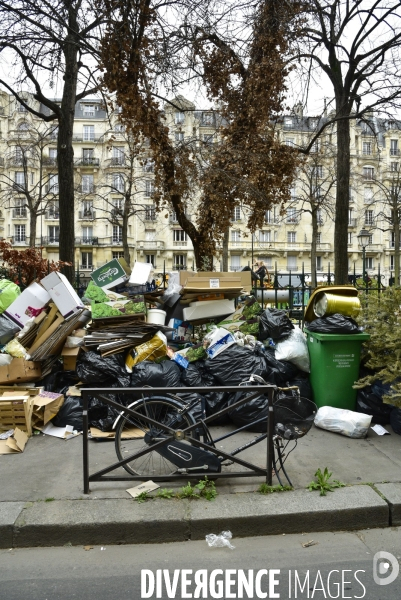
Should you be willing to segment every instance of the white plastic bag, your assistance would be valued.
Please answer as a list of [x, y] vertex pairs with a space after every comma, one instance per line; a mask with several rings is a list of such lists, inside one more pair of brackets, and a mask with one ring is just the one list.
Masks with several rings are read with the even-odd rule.
[[231, 549], [235, 549], [235, 546], [232, 545], [230, 541], [232, 539], [232, 535], [231, 531], [222, 531], [220, 535], [213, 534], [209, 534], [205, 536], [205, 538], [210, 548], [211, 547], [227, 547]]
[[277, 343], [275, 349], [275, 358], [278, 360], [286, 360], [296, 365], [300, 370], [310, 373], [310, 362], [306, 339], [304, 334], [298, 326], [295, 326], [287, 338]]
[[372, 416], [352, 411], [345, 409], [341, 409], [328, 406], [320, 407], [315, 418], [314, 423], [317, 427], [341, 434], [348, 437], [355, 438], [362, 438], [366, 436], [372, 420]]
[[0, 354], [0, 366], [4, 366], [8, 365], [12, 362], [13, 358], [11, 355], [7, 354]]

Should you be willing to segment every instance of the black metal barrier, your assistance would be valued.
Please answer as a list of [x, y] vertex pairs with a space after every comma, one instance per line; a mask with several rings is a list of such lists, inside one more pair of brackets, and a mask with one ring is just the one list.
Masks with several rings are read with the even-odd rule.
[[[271, 385], [258, 385], [254, 387], [234, 386], [224, 386], [177, 388], [85, 388], [81, 390], [83, 402], [83, 472], [84, 494], [90, 493], [89, 485], [91, 481], [126, 481], [147, 479], [143, 475], [109, 476], [111, 472], [117, 469], [171, 441], [184, 439], [197, 448], [206, 450], [216, 456], [245, 467], [247, 471], [212, 472], [212, 478], [220, 478], [264, 476], [267, 484], [271, 486], [273, 470], [278, 477], [278, 471], [282, 470], [286, 478], [290, 482], [283, 465], [283, 459], [277, 437], [274, 433], [274, 401], [278, 387]], [[144, 449], [120, 460], [101, 470], [91, 474], [89, 472], [88, 421], [88, 405], [91, 397], [115, 408], [124, 416], [139, 417], [144, 422], [163, 429], [163, 438]], [[130, 403], [136, 400], [154, 397], [172, 397], [184, 404], [178, 394], [188, 392], [204, 395], [216, 392], [243, 392], [245, 397], [214, 414], [182, 429], [173, 429], [166, 424], [161, 423], [143, 413], [140, 414], [135, 410], [122, 405], [109, 398], [108, 394], [130, 396]], [[266, 420], [266, 432], [238, 448], [230, 454], [216, 448], [208, 430], [208, 424], [238, 407], [255, 399], [261, 395], [268, 395], [268, 416]], [[260, 442], [267, 438], [266, 463], [265, 469], [236, 457], [235, 455]], [[199, 470], [194, 473], [183, 472], [160, 476], [151, 476], [152, 480], [159, 481], [188, 479], [188, 476], [201, 474]], [[207, 434], [202, 442], [190, 433], [200, 428]], [[220, 437], [218, 441], [248, 428], [248, 424], [224, 436]], [[278, 456], [279, 468], [275, 457], [275, 445]], [[258, 419], [254, 421], [258, 423], [262, 420]], [[143, 406], [146, 408], [146, 399]], [[209, 475], [205, 470], [204, 475]]]

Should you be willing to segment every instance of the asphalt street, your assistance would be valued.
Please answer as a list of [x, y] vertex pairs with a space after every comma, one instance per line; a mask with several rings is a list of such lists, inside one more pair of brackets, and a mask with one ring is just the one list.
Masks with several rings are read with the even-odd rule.
[[[279, 598], [364, 598], [368, 600], [398, 600], [401, 596], [401, 575], [387, 585], [380, 585], [373, 580], [374, 557], [379, 550], [390, 553], [391, 565], [384, 561], [384, 570], [379, 566], [383, 561], [376, 562], [376, 580], [384, 582], [401, 561], [401, 528], [387, 528], [354, 532], [314, 533], [235, 539], [235, 533], [231, 541], [236, 548], [210, 548], [205, 541], [199, 541], [154, 545], [100, 546], [14, 549], [0, 551], [0, 600], [128, 600], [143, 598], [237, 598], [242, 588], [244, 598], [272, 597]], [[240, 585], [240, 571], [244, 572], [248, 582], [253, 583], [253, 590]], [[161, 575], [161, 594], [157, 593], [157, 573], [165, 570], [169, 572]], [[174, 590], [174, 571], [176, 569], [177, 586]], [[208, 587], [196, 586], [205, 580]], [[203, 580], [200, 570], [207, 570]], [[150, 587], [153, 578], [155, 585], [153, 591]], [[180, 586], [188, 580], [186, 589]]]

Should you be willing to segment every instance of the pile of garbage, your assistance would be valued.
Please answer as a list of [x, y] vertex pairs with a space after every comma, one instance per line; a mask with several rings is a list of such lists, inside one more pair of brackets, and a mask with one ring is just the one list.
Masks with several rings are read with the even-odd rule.
[[[257, 376], [277, 387], [299, 387], [301, 397], [313, 400], [310, 378], [310, 358], [305, 335], [290, 319], [285, 310], [262, 307], [251, 294], [251, 273], [197, 273], [183, 271], [170, 275], [167, 289], [155, 287], [150, 264], [136, 262], [131, 272], [122, 261], [114, 259], [92, 274], [92, 279], [82, 300], [62, 274], [54, 272], [21, 292], [12, 282], [0, 281], [0, 453], [21, 452], [34, 429], [66, 439], [82, 430], [82, 388], [89, 387], [116, 389], [110, 398], [119, 404], [129, 404], [132, 400], [118, 392], [121, 387], [146, 387], [175, 388], [175, 393], [185, 402], [190, 402], [195, 417], [208, 417], [237, 402], [239, 398], [235, 393], [213, 390], [201, 395], [190, 390], [195, 387], [237, 386]], [[225, 414], [224, 419], [256, 431], [265, 431], [268, 408], [268, 396], [262, 395]], [[101, 437], [112, 433], [118, 410], [92, 396], [88, 414], [92, 438]], [[338, 315], [333, 318], [314, 319], [307, 327], [342, 327], [355, 332], [356, 323], [351, 318]]]

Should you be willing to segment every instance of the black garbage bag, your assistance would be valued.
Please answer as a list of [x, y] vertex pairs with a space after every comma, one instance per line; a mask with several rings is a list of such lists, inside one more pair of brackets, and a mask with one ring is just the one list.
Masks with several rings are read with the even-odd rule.
[[[226, 392], [210, 392], [204, 395], [206, 414], [207, 417], [215, 414], [221, 410], [227, 407], [227, 405], [230, 394]], [[196, 368], [200, 376], [200, 382], [199, 385], [206, 387], [217, 386], [221, 385], [213, 376], [212, 374], [207, 371], [206, 364], [207, 361], [200, 360], [193, 364]], [[198, 382], [199, 380], [193, 370], [189, 371], [190, 364], [188, 368], [184, 371], [184, 375], [188, 371], [187, 376], [185, 379], [188, 383], [193, 382], [193, 388], [195, 385], [195, 381]], [[229, 422], [228, 413], [216, 419], [211, 422], [212, 425], [222, 425]]]
[[15, 334], [22, 330], [10, 320], [3, 315], [0, 315], [0, 345], [6, 345], [10, 340], [14, 338]]
[[59, 393], [65, 393], [65, 389], [75, 385], [79, 381], [79, 377], [77, 375], [75, 371], [64, 371], [61, 363], [59, 364], [57, 363], [53, 368], [51, 373], [41, 380], [40, 385], [43, 386], [44, 390]]
[[94, 351], [90, 351], [80, 355], [76, 368], [76, 372], [81, 381], [90, 384], [96, 384], [103, 383], [111, 378], [118, 383], [120, 387], [130, 387], [130, 374], [126, 372], [124, 354], [117, 354], [106, 357], [102, 357]]
[[[90, 398], [88, 413], [88, 419], [90, 427], [95, 427], [104, 432], [109, 432], [113, 430], [113, 425], [120, 413], [120, 411], [114, 407], [104, 403], [100, 400], [96, 398]], [[107, 397], [119, 403], [119, 398], [117, 394], [108, 394]]]
[[401, 409], [399, 408], [393, 408], [390, 414], [390, 424], [393, 430], [396, 434], [401, 435]]
[[151, 361], [143, 361], [134, 366], [130, 377], [131, 387], [142, 387], [146, 386], [155, 387], [181, 387], [181, 369], [175, 361], [165, 360], [158, 364]]
[[76, 431], [83, 431], [83, 410], [81, 398], [76, 396], [67, 396], [64, 400], [64, 402], [59, 411], [51, 421], [54, 426], [59, 427], [64, 427], [68, 425], [72, 426]]
[[309, 377], [298, 377], [294, 379], [289, 381], [287, 387], [297, 386], [299, 388], [300, 396], [301, 396], [310, 400], [313, 400], [313, 394], [309, 379]]
[[276, 341], [283, 339], [289, 335], [294, 327], [285, 310], [270, 308], [271, 309], [266, 309], [260, 317], [259, 324], [259, 332], [258, 339], [262, 341], [268, 338], [271, 338]]
[[[268, 402], [268, 396], [261, 394], [255, 398], [246, 403], [245, 403], [229, 412], [229, 416], [232, 422], [239, 427], [248, 426], [246, 430], [257, 432], [267, 432]], [[230, 394], [228, 405], [231, 406], [240, 400], [244, 398], [244, 393], [238, 392], [234, 394]], [[253, 387], [259, 385], [255, 382], [248, 381], [244, 384], [244, 388], [249, 386]], [[246, 393], [246, 397], [250, 397], [254, 393], [252, 392]]]
[[176, 396], [179, 397], [182, 402], [187, 405], [193, 405], [189, 413], [196, 421], [206, 418], [206, 409], [205, 400], [203, 396], [199, 394], [190, 391], [184, 392], [180, 389]]
[[305, 326], [310, 332], [323, 333], [353, 334], [362, 333], [356, 321], [350, 317], [345, 316], [341, 314], [337, 313], [324, 317], [318, 318], [309, 323], [305, 323]]
[[356, 408], [357, 412], [366, 413], [364, 414], [372, 415], [372, 422], [384, 425], [390, 424], [390, 415], [395, 406], [384, 403], [381, 397], [373, 392], [373, 386], [369, 386], [358, 390], [357, 397]]
[[248, 347], [241, 346], [234, 344], [216, 356], [205, 361], [205, 368], [209, 374], [213, 376], [217, 385], [232, 386], [237, 386], [242, 382], [248, 380], [252, 374], [258, 375], [264, 378], [269, 374], [271, 370], [268, 365], [265, 358], [265, 353], [258, 348], [252, 349]]
[[261, 355], [265, 362], [265, 369], [262, 376], [266, 382], [275, 385], [281, 386], [287, 383], [287, 381], [295, 377], [299, 373], [299, 369], [292, 363], [288, 361], [279, 361], [275, 358], [274, 349], [268, 348], [261, 352], [257, 348], [255, 351]]
[[182, 370], [181, 377], [181, 382], [184, 386], [191, 387], [200, 387], [206, 385], [203, 381], [201, 372], [197, 366], [197, 362], [189, 364], [187, 368]]

